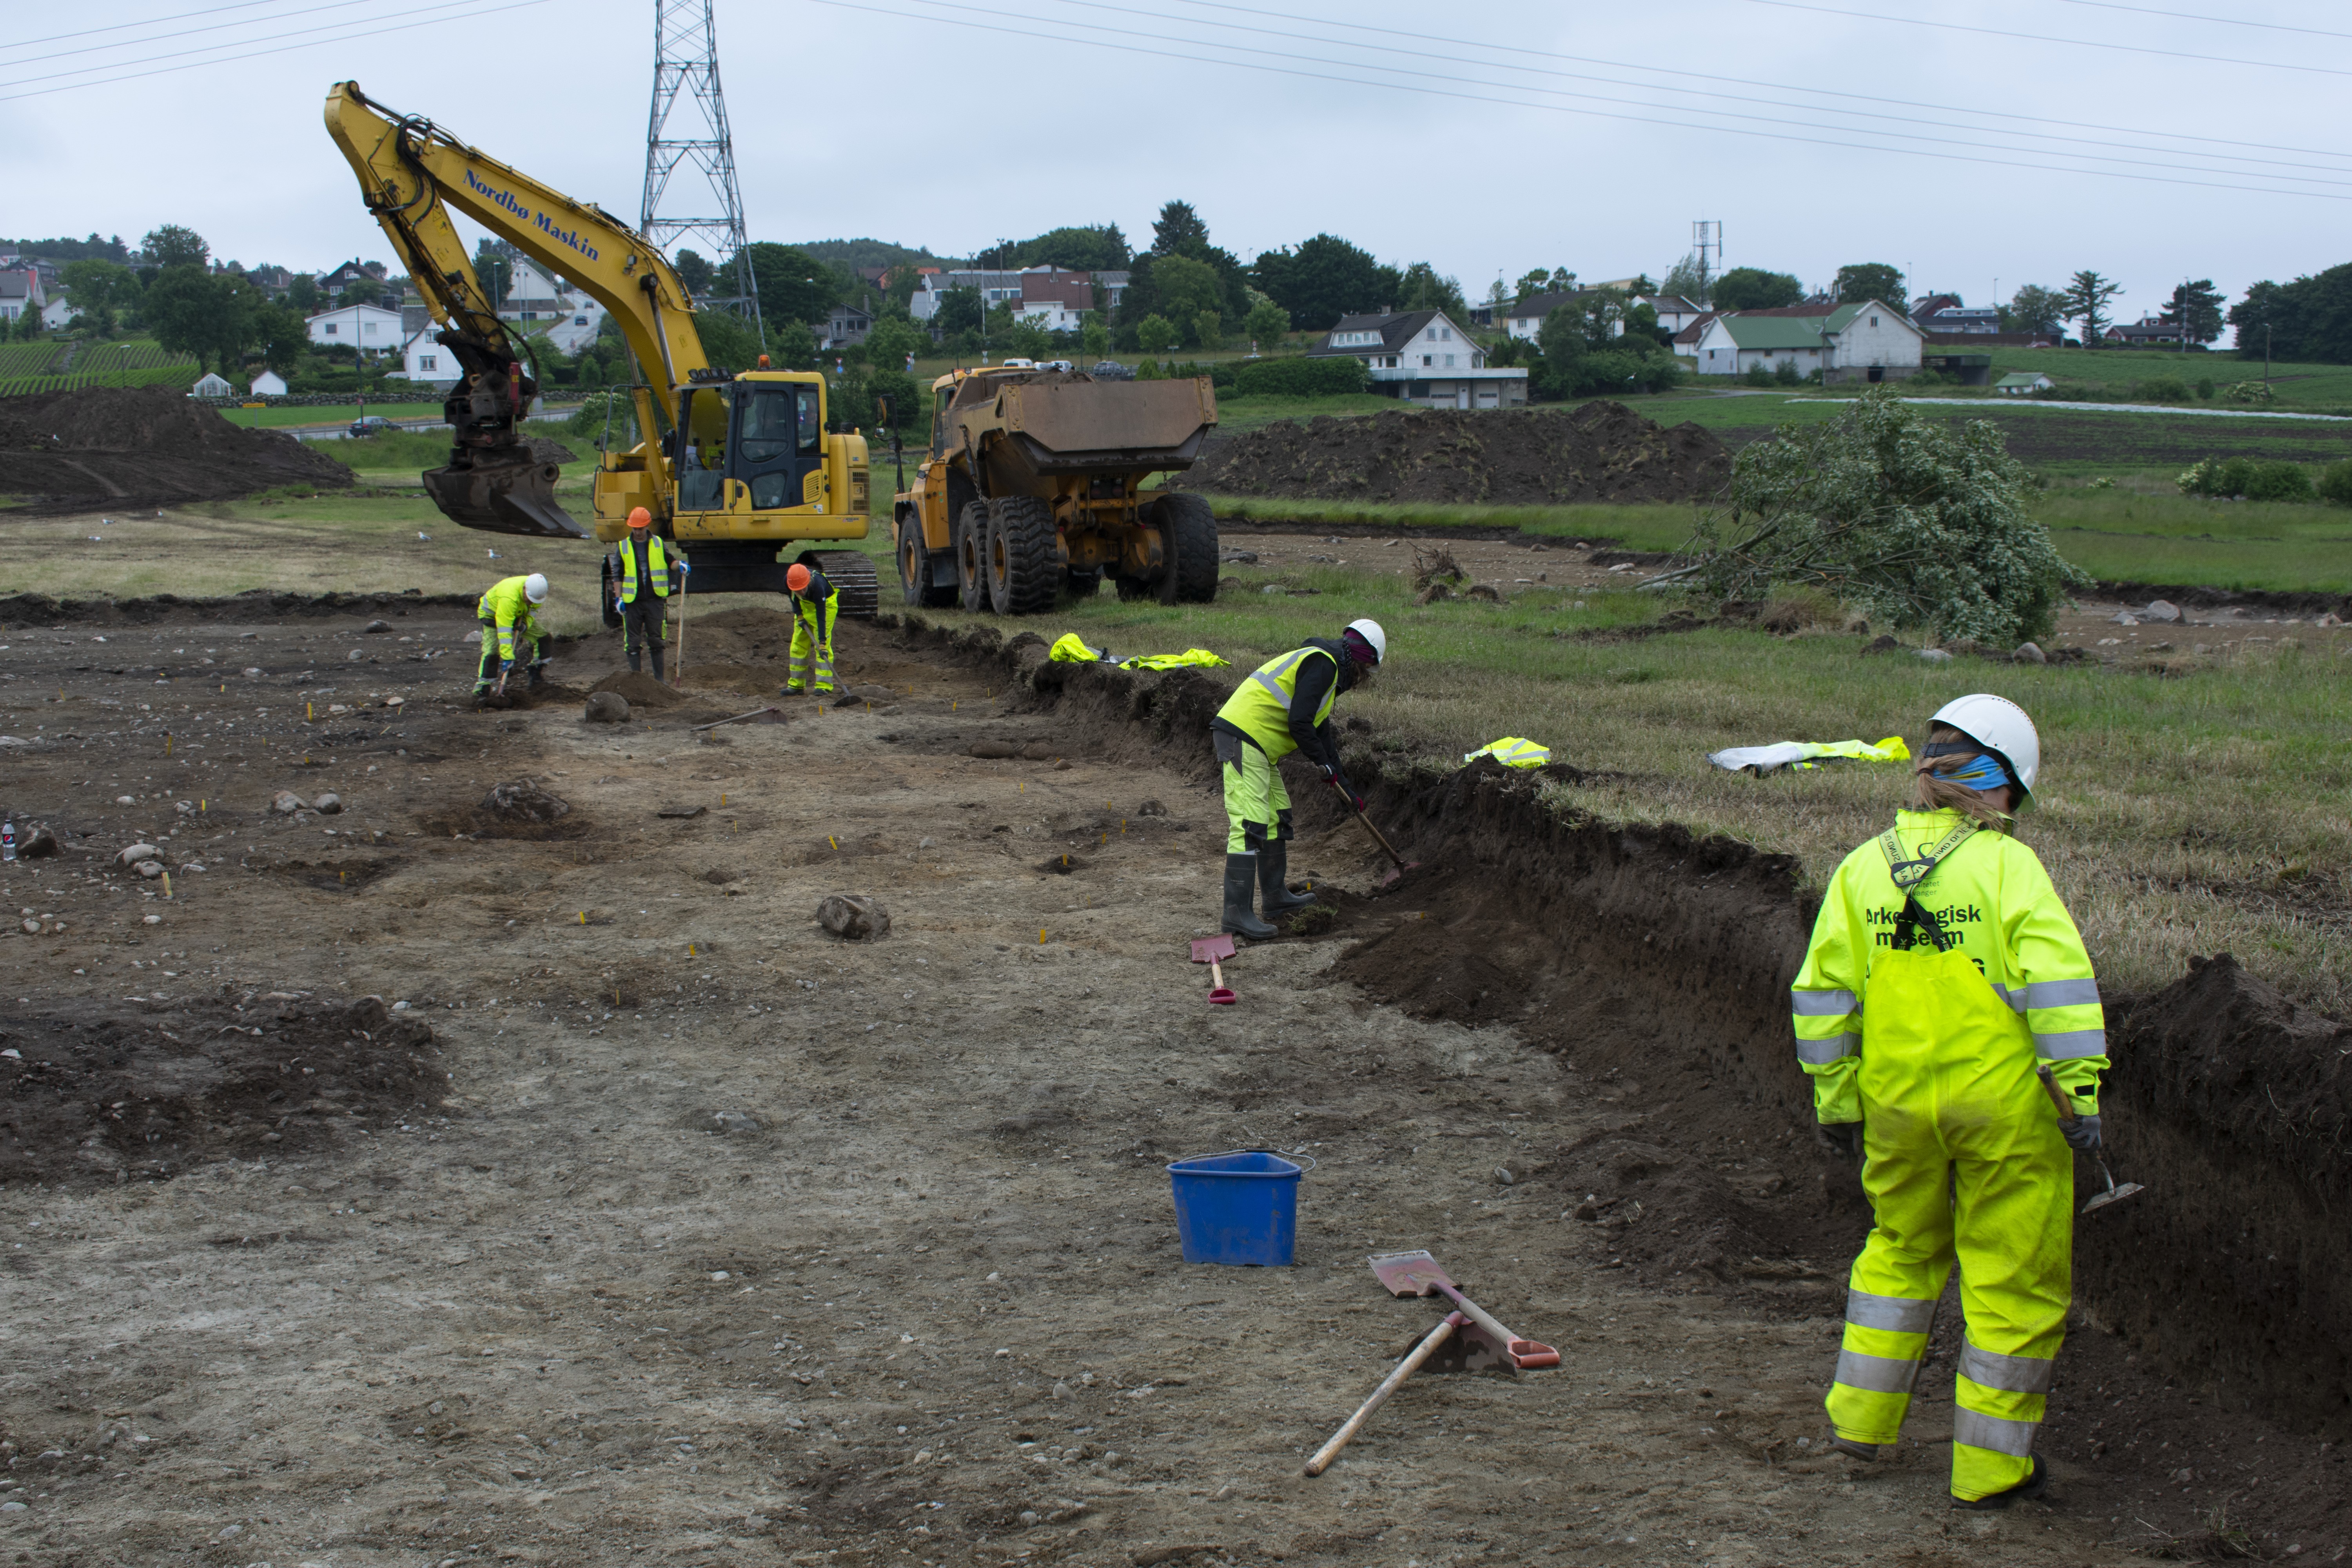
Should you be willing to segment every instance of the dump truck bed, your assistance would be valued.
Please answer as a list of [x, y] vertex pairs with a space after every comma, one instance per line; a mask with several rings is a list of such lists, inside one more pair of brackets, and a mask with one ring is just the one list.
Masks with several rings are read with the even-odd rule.
[[1189, 468], [1217, 417], [1213, 391], [1206, 377], [1153, 382], [1119, 383], [1056, 377], [1005, 384], [999, 391], [1002, 427], [1019, 450], [1022, 465], [1038, 475], [1140, 469], [1164, 470]]

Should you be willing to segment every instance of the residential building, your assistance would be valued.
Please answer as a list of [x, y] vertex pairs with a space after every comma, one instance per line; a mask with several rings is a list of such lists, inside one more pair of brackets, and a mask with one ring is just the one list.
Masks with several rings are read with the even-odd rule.
[[[1587, 289], [1528, 296], [1501, 310], [1503, 328], [1513, 338], [1534, 341], [1550, 310], [1597, 289], [1615, 286], [1601, 283]], [[1707, 313], [1705, 309], [1683, 297], [1651, 293], [1628, 296], [1628, 305], [1648, 305], [1656, 315], [1661, 327], [1678, 333]], [[1622, 336], [1622, 321], [1614, 324], [1612, 336]]]
[[1076, 312], [1093, 310], [1096, 286], [1099, 285], [1106, 295], [1105, 309], [1116, 311], [1131, 275], [1127, 271], [1090, 272], [1048, 267], [1039, 267], [1017, 270], [922, 268], [919, 286], [909, 301], [909, 313], [917, 321], [929, 321], [934, 317], [946, 292], [961, 288], [977, 289], [989, 308], [1051, 303]]
[[1963, 302], [1958, 295], [1943, 292], [1926, 294], [1913, 302], [1908, 312], [1912, 320], [1924, 330], [1930, 330], [1927, 324], [1943, 310], [1961, 307]]
[[364, 353], [390, 353], [400, 347], [402, 318], [400, 310], [365, 304], [338, 307], [307, 318], [310, 341], [320, 347], [351, 346]]
[[284, 379], [274, 372], [265, 369], [249, 382], [249, 395], [256, 396], [281, 396], [287, 395], [288, 385]]
[[40, 313], [44, 327], [53, 331], [64, 327], [77, 313], [66, 291], [60, 288], [48, 290], [49, 299]]
[[2002, 395], [2025, 396], [2053, 389], [2054, 384], [2048, 375], [2038, 373], [2014, 373], [2004, 376], [1993, 384], [1996, 393]]
[[1352, 356], [1368, 365], [1375, 393], [1430, 406], [1465, 409], [1525, 405], [1528, 371], [1522, 367], [1490, 367], [1477, 343], [1442, 310], [1356, 314], [1342, 318], [1309, 353], [1309, 357]]
[[230, 383], [215, 373], [208, 373], [193, 384], [189, 396], [202, 399], [227, 398], [234, 395], [234, 388]]
[[554, 276], [527, 258], [515, 266], [509, 291], [498, 309], [501, 320], [520, 326], [525, 335], [543, 331], [558, 351], [572, 355], [597, 337], [604, 314], [604, 308], [586, 295], [563, 288]]
[[1511, 337], [1531, 341], [1536, 338], [1545, 319], [1551, 310], [1575, 298], [1575, 291], [1541, 293], [1522, 297], [1503, 310], [1502, 316], [1505, 331]]
[[362, 263], [355, 258], [316, 279], [317, 285], [322, 293], [331, 298], [340, 298], [346, 288], [363, 278], [381, 282], [388, 271], [383, 263]]
[[403, 369], [387, 373], [387, 379], [401, 379], [446, 386], [460, 379], [464, 369], [453, 352], [435, 340], [435, 328], [428, 322], [425, 327], [405, 336], [401, 345]]
[[1942, 333], [1997, 333], [2001, 331], [2000, 313], [1997, 308], [1971, 308], [1954, 305], [1940, 308], [1924, 321], [1914, 316], [1915, 323], [1925, 331]]
[[1679, 332], [1710, 313], [1703, 307], [1682, 296], [1650, 294], [1634, 297], [1634, 303], [1649, 305], [1656, 315], [1660, 327], [1671, 332]]
[[1843, 305], [1817, 304], [1717, 314], [1691, 330], [1694, 367], [1700, 375], [1738, 376], [1758, 366], [1776, 373], [1783, 363], [1792, 364], [1801, 377], [1820, 370], [1825, 384], [1907, 378], [1920, 368], [1925, 335], [1908, 316], [1878, 300]]
[[27, 266], [0, 273], [0, 321], [14, 323], [27, 311], [41, 312], [47, 306], [47, 295], [37, 268]]
[[2128, 324], [2110, 324], [2101, 335], [2106, 342], [2130, 347], [2167, 345], [2180, 346], [2185, 341], [2182, 328], [2178, 322], [2167, 323], [2151, 315], [2144, 315], [2139, 322]]
[[810, 324], [819, 338], [818, 346], [820, 350], [835, 351], [863, 343], [871, 331], [874, 319], [869, 311], [858, 306], [836, 303], [825, 320]]

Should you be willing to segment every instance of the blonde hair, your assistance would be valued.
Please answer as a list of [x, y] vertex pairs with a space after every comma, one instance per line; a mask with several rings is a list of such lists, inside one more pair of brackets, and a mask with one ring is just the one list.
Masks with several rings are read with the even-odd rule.
[[[1915, 801], [1918, 809], [1928, 811], [1953, 809], [1977, 819], [1981, 826], [1997, 832], [2009, 832], [2014, 817], [1996, 805], [1990, 794], [1950, 781], [1945, 775], [1968, 769], [1974, 758], [1958, 754], [1920, 759], [1915, 771]], [[1931, 726], [1929, 746], [1958, 742], [1973, 742], [1973, 738], [1948, 725], [1937, 724]]]

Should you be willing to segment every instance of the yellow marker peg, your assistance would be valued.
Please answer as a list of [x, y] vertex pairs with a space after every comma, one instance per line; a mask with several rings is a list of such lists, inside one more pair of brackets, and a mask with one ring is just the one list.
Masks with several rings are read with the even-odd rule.
[[166, 756], [170, 755], [172, 745], [172, 737], [170, 733], [166, 732], [165, 739], [166, 742], [165, 752]]
[[1068, 857], [1066, 853], [1062, 858], [1062, 862], [1065, 868], [1066, 868], [1069, 862]]
[[1040, 946], [1045, 943], [1046, 937], [1046, 932], [1045, 928], [1040, 928], [1038, 935], [1038, 940]]
[[1025, 781], [1017, 784], [1017, 793], [1025, 793]]
[[200, 798], [200, 815], [208, 811], [208, 801]]
[[169, 873], [163, 873], [163, 895], [167, 900], [173, 899]]
[[306, 722], [314, 721], [314, 703], [306, 702]]
[[695, 944], [689, 942], [688, 952], [688, 956], [691, 957], [695, 956]]
[[726, 804], [726, 795], [722, 791], [721, 801], [722, 810]]
[[837, 851], [838, 847], [837, 842], [833, 835], [828, 835], [828, 840], [829, 846]]

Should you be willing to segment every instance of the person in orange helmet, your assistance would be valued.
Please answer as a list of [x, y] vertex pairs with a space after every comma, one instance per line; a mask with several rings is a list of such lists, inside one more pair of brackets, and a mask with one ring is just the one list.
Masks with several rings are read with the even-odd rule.
[[625, 650], [631, 671], [640, 671], [642, 656], [649, 650], [655, 679], [664, 679], [666, 601], [678, 585], [678, 563], [669, 556], [663, 540], [652, 532], [650, 511], [640, 506], [628, 514], [628, 535], [618, 543], [611, 576], [622, 620]]
[[833, 632], [839, 607], [839, 592], [807, 555], [789, 568], [785, 580], [792, 595], [793, 627], [789, 654], [787, 684], [782, 689], [784, 695], [827, 694], [834, 690]]

